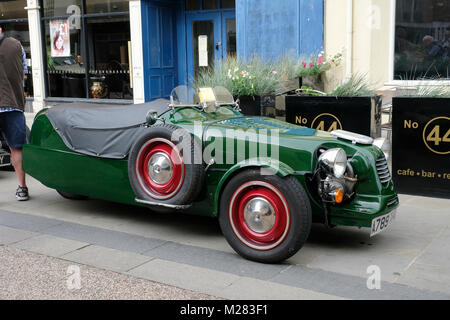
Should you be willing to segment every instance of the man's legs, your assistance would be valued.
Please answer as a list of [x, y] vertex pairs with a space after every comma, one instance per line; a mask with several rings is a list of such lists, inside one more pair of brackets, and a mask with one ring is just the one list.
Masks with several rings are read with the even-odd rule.
[[16, 198], [20, 201], [25, 201], [29, 199], [28, 188], [26, 187], [25, 174], [22, 167], [22, 147], [26, 140], [26, 124], [23, 112], [17, 111], [0, 112], [0, 126], [11, 152], [11, 161], [14, 167], [18, 181], [19, 186], [16, 192]]
[[20, 149], [10, 148], [11, 152], [11, 158], [15, 171], [18, 181], [20, 187], [27, 187], [26, 182], [25, 173], [22, 168], [22, 149]]

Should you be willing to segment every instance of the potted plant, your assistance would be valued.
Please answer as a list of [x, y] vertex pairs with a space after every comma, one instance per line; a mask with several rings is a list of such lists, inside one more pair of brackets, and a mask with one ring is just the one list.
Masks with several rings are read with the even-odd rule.
[[327, 94], [310, 87], [303, 86], [294, 94], [286, 95], [286, 121], [291, 123], [326, 131], [342, 129], [378, 138], [381, 134], [381, 106], [382, 100], [368, 84], [365, 75], [355, 75], [346, 81], [332, 92]]
[[393, 98], [392, 103], [393, 112], [392, 117], [392, 166], [393, 178], [398, 188], [402, 193], [427, 196], [450, 198], [449, 182], [450, 177], [448, 167], [450, 155], [450, 86], [435, 81], [433, 86], [410, 88], [406, 90], [400, 87], [396, 90], [401, 95]]
[[277, 68], [277, 64], [264, 62], [261, 58], [255, 56], [246, 61], [234, 57], [230, 57], [214, 68], [200, 73], [193, 82], [193, 88], [223, 86], [227, 88], [239, 102], [243, 114], [248, 115], [265, 115], [268, 108], [275, 108], [275, 94], [282, 90], [281, 72]]

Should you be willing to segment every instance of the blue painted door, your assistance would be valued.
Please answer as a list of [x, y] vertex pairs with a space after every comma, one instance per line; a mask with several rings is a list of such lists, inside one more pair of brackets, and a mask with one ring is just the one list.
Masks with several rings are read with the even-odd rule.
[[188, 77], [190, 81], [199, 71], [214, 67], [220, 60], [222, 55], [221, 41], [222, 37], [221, 32], [221, 26], [220, 15], [218, 12], [208, 13], [201, 13], [193, 12], [188, 14], [187, 13], [186, 24], [187, 47], [188, 61]]
[[236, 50], [236, 27], [235, 10], [215, 10], [217, 11], [199, 12], [200, 11], [186, 13], [186, 33], [188, 73], [189, 80], [193, 79], [198, 72], [213, 67], [231, 52], [235, 54]]
[[146, 91], [146, 102], [160, 98], [169, 98], [171, 92], [177, 83], [177, 60], [176, 8], [174, 5], [157, 2], [150, 2], [147, 6], [143, 6], [143, 26], [147, 31], [144, 35], [144, 60], [144, 69]]

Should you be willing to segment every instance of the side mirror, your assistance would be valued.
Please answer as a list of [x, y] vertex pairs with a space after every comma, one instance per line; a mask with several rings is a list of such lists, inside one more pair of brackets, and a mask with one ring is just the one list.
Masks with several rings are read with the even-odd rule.
[[155, 110], [149, 110], [146, 116], [146, 123], [151, 126], [155, 124], [159, 119], [158, 114]]

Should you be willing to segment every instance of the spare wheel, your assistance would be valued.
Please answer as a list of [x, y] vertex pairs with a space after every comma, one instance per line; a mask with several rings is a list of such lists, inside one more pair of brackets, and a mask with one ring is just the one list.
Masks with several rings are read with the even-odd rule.
[[203, 186], [204, 172], [201, 144], [186, 130], [173, 125], [165, 124], [149, 128], [136, 142], [132, 148], [129, 157], [128, 170], [130, 182], [137, 199], [164, 206], [181, 206], [190, 205], [197, 197]]

